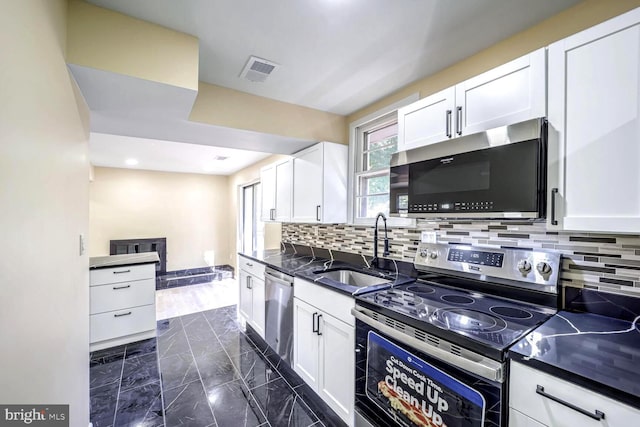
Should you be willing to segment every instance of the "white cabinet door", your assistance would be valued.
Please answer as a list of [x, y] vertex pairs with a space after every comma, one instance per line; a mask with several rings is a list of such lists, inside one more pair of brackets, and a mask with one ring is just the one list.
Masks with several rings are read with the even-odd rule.
[[261, 201], [262, 205], [261, 210], [261, 221], [271, 221], [275, 220], [275, 206], [276, 194], [276, 174], [275, 165], [270, 165], [265, 167], [261, 168], [260, 172], [261, 194]]
[[239, 314], [243, 317], [249, 322], [252, 317], [252, 313], [253, 307], [251, 286], [250, 281], [253, 277], [244, 271], [240, 270], [239, 273]]
[[275, 164], [275, 220], [279, 222], [286, 222], [290, 221], [291, 215], [292, 181], [292, 162], [290, 159], [285, 161]]
[[251, 325], [263, 339], [265, 335], [265, 284], [264, 280], [252, 276], [251, 281], [252, 303], [252, 312]]
[[531, 418], [512, 408], [509, 408], [509, 422], [508, 427], [546, 427], [545, 425]]
[[640, 226], [640, 94], [640, 8], [627, 13], [553, 44], [549, 48], [549, 108], [550, 142], [557, 144], [557, 151], [549, 150], [549, 189], [557, 188], [557, 194], [550, 190], [548, 227], [569, 230], [605, 232], [638, 232]]
[[354, 347], [354, 327], [343, 322], [327, 314], [322, 313], [319, 327], [321, 335], [320, 348], [319, 393], [323, 400], [349, 425], [353, 425], [354, 391], [355, 366]]
[[294, 298], [294, 352], [293, 356], [294, 362], [294, 371], [312, 388], [317, 391], [318, 385], [319, 355], [319, 336], [313, 330], [319, 310], [301, 300]]
[[455, 136], [466, 135], [546, 115], [546, 57], [545, 48], [530, 53], [456, 85], [455, 90]]
[[398, 110], [398, 151], [401, 151], [442, 141], [453, 136], [455, 97], [455, 88], [451, 87], [429, 96]]
[[317, 144], [296, 154], [293, 159], [293, 197], [292, 222], [320, 222], [323, 194], [323, 144]]

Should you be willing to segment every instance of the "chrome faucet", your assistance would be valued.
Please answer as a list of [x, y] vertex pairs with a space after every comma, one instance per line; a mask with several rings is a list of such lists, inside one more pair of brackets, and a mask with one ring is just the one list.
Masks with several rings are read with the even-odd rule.
[[373, 250], [373, 259], [372, 264], [377, 268], [379, 268], [378, 255], [378, 221], [380, 217], [383, 219], [384, 225], [384, 234], [385, 232], [384, 241], [384, 247], [382, 256], [385, 257], [389, 255], [389, 242], [387, 232], [387, 220], [386, 216], [382, 213], [378, 213], [376, 218], [374, 231]]

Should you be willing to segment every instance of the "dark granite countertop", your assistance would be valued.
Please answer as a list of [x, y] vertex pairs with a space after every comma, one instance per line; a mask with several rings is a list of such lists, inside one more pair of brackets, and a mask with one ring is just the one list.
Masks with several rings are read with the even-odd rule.
[[508, 353], [512, 359], [536, 368], [640, 409], [640, 342], [640, 315], [632, 322], [590, 313], [580, 313], [565, 311], [560, 311], [513, 346]]
[[[396, 285], [408, 283], [416, 280], [406, 275], [370, 267], [365, 267], [351, 263], [319, 257], [283, 252], [276, 249], [250, 253], [238, 253], [241, 255], [262, 263], [281, 272], [304, 279], [345, 294], [351, 295], [383, 289]], [[325, 277], [319, 271], [329, 271], [337, 269], [346, 269], [387, 278], [390, 282], [363, 288], [344, 284]]]
[[150, 252], [127, 254], [103, 256], [94, 257], [90, 257], [89, 268], [93, 269], [115, 267], [129, 265], [151, 263], [159, 262], [160, 260], [156, 251]]

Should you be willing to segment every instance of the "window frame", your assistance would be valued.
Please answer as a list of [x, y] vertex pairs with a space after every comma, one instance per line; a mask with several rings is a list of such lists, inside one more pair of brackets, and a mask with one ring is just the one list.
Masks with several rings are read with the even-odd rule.
[[[364, 155], [363, 145], [364, 141], [363, 135], [365, 131], [369, 131], [372, 127], [384, 123], [390, 115], [397, 114], [398, 109], [419, 100], [419, 94], [415, 93], [409, 96], [355, 121], [349, 124], [349, 158], [348, 191], [348, 224], [353, 225], [373, 225], [375, 222], [375, 218], [358, 218], [356, 214], [358, 193], [358, 178], [368, 172], [361, 172]], [[394, 217], [388, 218], [388, 225], [393, 226], [398, 226], [415, 227], [415, 219]]]

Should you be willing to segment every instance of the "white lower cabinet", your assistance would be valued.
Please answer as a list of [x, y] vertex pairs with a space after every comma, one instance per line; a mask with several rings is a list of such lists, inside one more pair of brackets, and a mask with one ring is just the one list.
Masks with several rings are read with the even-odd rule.
[[[347, 307], [354, 305], [352, 298], [296, 278], [294, 286], [294, 342], [293, 369], [349, 426], [354, 424], [354, 389], [355, 367], [354, 347], [355, 335], [354, 320]], [[316, 292], [313, 299], [303, 300], [299, 296], [308, 296], [314, 287]]]
[[156, 336], [155, 289], [155, 264], [149, 264], [127, 265], [108, 268], [94, 269], [90, 271], [90, 350], [94, 351]]
[[265, 289], [264, 274], [265, 266], [262, 264], [244, 257], [239, 257], [239, 314], [264, 340], [265, 334]]
[[[511, 361], [510, 366], [509, 393], [509, 427], [533, 426], [562, 427], [573, 427], [577, 426], [586, 427], [623, 427], [640, 425], [640, 410], [631, 407], [608, 397], [517, 362]], [[579, 410], [595, 415], [603, 414], [602, 419], [598, 420], [587, 415]]]

